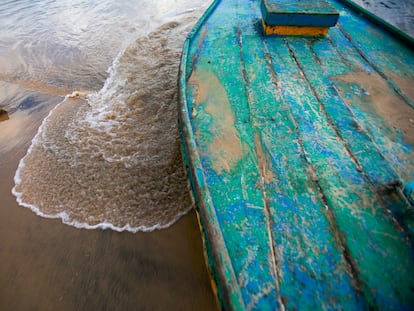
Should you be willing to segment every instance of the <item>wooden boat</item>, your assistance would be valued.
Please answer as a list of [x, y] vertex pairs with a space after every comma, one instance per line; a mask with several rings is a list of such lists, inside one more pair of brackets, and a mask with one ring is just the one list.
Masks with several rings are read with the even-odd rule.
[[[185, 42], [179, 78], [180, 90], [179, 117], [183, 154], [196, 204], [208, 262], [221, 308], [228, 310], [358, 310], [363, 309], [414, 310], [413, 188], [414, 172], [414, 61], [413, 39], [345, 1], [329, 1], [329, 5], [339, 13], [339, 21], [326, 32], [295, 35], [287, 24], [288, 35], [264, 35], [263, 3], [251, 0], [215, 0]], [[283, 5], [294, 5], [296, 1], [280, 0]]]

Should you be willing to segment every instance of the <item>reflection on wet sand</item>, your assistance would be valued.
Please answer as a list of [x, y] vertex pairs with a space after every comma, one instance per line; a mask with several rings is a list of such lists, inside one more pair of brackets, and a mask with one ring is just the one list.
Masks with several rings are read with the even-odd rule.
[[58, 87], [47, 84], [40, 81], [39, 80], [35, 81], [31, 81], [4, 76], [0, 75], [0, 81], [4, 83], [12, 84], [21, 88], [24, 89], [40, 93], [47, 94], [55, 96], [64, 96], [72, 91], [71, 90], [63, 87]]

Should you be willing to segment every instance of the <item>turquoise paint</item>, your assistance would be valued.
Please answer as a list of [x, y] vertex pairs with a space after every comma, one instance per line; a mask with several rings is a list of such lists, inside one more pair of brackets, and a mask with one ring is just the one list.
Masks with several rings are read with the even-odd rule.
[[396, 174], [385, 159], [380, 150], [375, 144], [374, 139], [367, 134], [357, 122], [352, 112], [351, 108], [347, 106], [338, 93], [329, 78], [321, 74], [315, 64], [321, 61], [307, 43], [302, 41], [292, 41], [291, 46], [293, 56], [298, 60], [297, 65], [299, 65], [307, 83], [312, 83], [311, 87], [317, 100], [323, 102], [323, 109], [328, 121], [336, 132], [337, 136], [352, 156], [374, 185], [379, 188], [390, 189], [399, 186], [401, 182]]
[[[394, 291], [394, 295], [399, 295], [398, 290], [381, 283], [380, 279], [384, 278], [397, 285], [399, 277], [395, 273], [395, 261], [406, 262], [400, 267], [406, 269], [404, 273], [409, 273], [409, 265], [412, 260], [412, 252], [401, 240], [400, 244], [395, 244], [387, 237], [382, 236], [386, 231], [395, 237], [399, 236], [386, 216], [386, 211], [381, 199], [376, 195], [363, 174], [358, 171], [357, 166], [342, 143], [337, 143], [337, 137], [323, 112], [319, 111], [320, 107], [317, 99], [313, 97], [292, 57], [288, 46], [272, 42], [271, 51], [275, 51], [275, 70], [279, 73], [281, 81], [291, 81], [299, 94], [308, 94], [299, 100], [291, 91], [285, 89], [285, 95], [290, 104], [294, 118], [298, 121], [299, 130], [302, 135], [303, 145], [309, 158], [309, 162], [313, 164], [322, 192], [334, 214], [338, 230], [346, 235], [347, 239], [343, 242], [357, 264], [364, 267], [364, 272], [357, 274], [364, 285], [364, 295], [371, 303], [376, 302], [383, 306], [389, 304], [387, 295]], [[383, 267], [388, 265], [383, 273], [388, 273], [379, 278], [375, 270], [368, 269], [367, 263], [369, 258], [369, 265]], [[363, 207], [365, 212], [359, 216], [353, 211]], [[360, 247], [363, 236], [366, 238], [367, 247]], [[402, 307], [394, 296], [394, 307]], [[405, 299], [410, 300], [410, 290], [407, 290]], [[374, 297], [370, 296], [374, 288]], [[385, 244], [388, 249], [384, 252]]]
[[[347, 83], [339, 81], [334, 77], [342, 76], [355, 72], [360, 74], [365, 73], [367, 77], [382, 79], [380, 75], [361, 56], [352, 46], [339, 29], [332, 29], [330, 33], [329, 40], [323, 40], [313, 41], [311, 48], [316, 55], [321, 64], [321, 69], [329, 75], [333, 87], [343, 93], [342, 98], [352, 101], [352, 112], [356, 121], [364, 131], [368, 135], [374, 139], [376, 144], [382, 155], [386, 158], [388, 163], [392, 163], [392, 169], [396, 171], [402, 181], [409, 180], [413, 178], [414, 169], [412, 151], [412, 146], [405, 144], [402, 136], [388, 125], [383, 119], [376, 115], [363, 110], [367, 105], [369, 99], [367, 90], [362, 86], [357, 83]], [[401, 68], [400, 70], [408, 70], [402, 76], [410, 76], [409, 68]], [[355, 31], [354, 36], [358, 33]]]
[[[257, 92], [251, 93], [250, 104], [253, 123], [259, 124], [256, 129], [261, 138], [260, 142], [265, 153], [269, 155], [269, 168], [278, 179], [265, 184], [266, 195], [269, 198], [273, 237], [279, 254], [278, 263], [284, 278], [280, 283], [280, 295], [289, 309], [295, 308], [300, 309], [304, 304], [316, 309], [321, 305], [329, 306], [334, 309], [337, 304], [345, 305], [353, 309], [363, 309], [363, 298], [354, 291], [352, 281], [347, 273], [339, 247], [332, 235], [329, 221], [325, 211], [325, 205], [319, 197], [317, 187], [309, 174], [309, 166], [306, 161], [299, 142], [295, 123], [284, 102], [274, 98], [274, 89], [264, 87], [269, 82], [263, 77], [270, 77], [272, 69], [266, 63], [266, 49], [263, 42], [258, 37], [246, 35], [242, 40], [245, 52], [254, 50], [258, 54], [243, 53], [243, 61], [246, 71], [246, 85]], [[320, 282], [327, 277], [334, 281], [321, 289]], [[298, 284], [308, 284], [301, 291], [301, 296], [297, 291]], [[262, 100], [266, 105], [253, 105]], [[324, 250], [328, 250], [329, 257], [324, 255]], [[297, 249], [308, 249], [302, 253]], [[331, 297], [336, 297], [336, 301], [330, 301]], [[324, 245], [319, 245], [320, 241], [325, 241]], [[272, 81], [275, 85], [278, 81]]]
[[[414, 269], [412, 199], [414, 166], [413, 145], [407, 128], [401, 127], [375, 106], [377, 100], [386, 96], [371, 94], [378, 88], [391, 96], [404, 109], [411, 109], [412, 98], [405, 82], [412, 81], [414, 54], [411, 48], [337, 1], [328, 1], [342, 16], [339, 25], [331, 29], [326, 38], [262, 37], [260, 26], [260, 1], [227, 0], [214, 2], [186, 41], [180, 71], [180, 126], [184, 157], [200, 217], [210, 269], [217, 286], [221, 307], [226, 310], [287, 310], [336, 309], [359, 310], [367, 309], [408, 310], [414, 306]], [[364, 79], [357, 78], [368, 76], [375, 89]]]

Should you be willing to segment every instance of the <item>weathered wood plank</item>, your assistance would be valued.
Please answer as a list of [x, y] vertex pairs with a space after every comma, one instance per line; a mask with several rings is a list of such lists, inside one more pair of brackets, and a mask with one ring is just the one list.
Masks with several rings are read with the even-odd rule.
[[[373, 49], [360, 48], [366, 39], [353, 40], [357, 27], [332, 29], [325, 39], [312, 40], [301, 38], [262, 37], [260, 25], [260, 6], [258, 1], [229, 0], [218, 3], [216, 11], [205, 20], [202, 29], [192, 36], [185, 68], [185, 130], [192, 141], [187, 143], [192, 149], [187, 161], [193, 163], [191, 170], [193, 185], [199, 201], [201, 223], [205, 230], [207, 247], [214, 250], [209, 263], [219, 275], [218, 292], [227, 309], [332, 309], [338, 306], [345, 309], [409, 309], [414, 305], [413, 246], [406, 229], [410, 227], [402, 214], [408, 203], [396, 181], [401, 180], [407, 186], [413, 173], [411, 133], [401, 134], [380, 111], [375, 110], [373, 91], [379, 86], [386, 94], [397, 94], [404, 105], [411, 109], [404, 97], [409, 89], [398, 77], [410, 78], [413, 69], [398, 68], [397, 77], [388, 73], [388, 68], [399, 67], [399, 63], [388, 64], [374, 48], [382, 46], [380, 41], [372, 41]], [[334, 6], [347, 16], [346, 20], [363, 26], [371, 34], [372, 25], [354, 18], [351, 11], [334, 1]], [[388, 48], [401, 46], [391, 38]], [[364, 83], [368, 76], [375, 89]], [[406, 198], [412, 198], [406, 186]], [[408, 56], [410, 64], [414, 57]]]
[[[235, 35], [227, 37], [215, 35], [213, 30], [210, 34], [213, 39], [199, 49], [200, 54], [192, 72], [188, 83], [195, 94], [192, 115], [195, 137], [209, 190], [223, 234], [225, 245], [230, 256], [237, 283], [229, 285], [239, 287], [246, 309], [252, 309], [262, 304], [261, 300], [266, 299], [268, 305], [277, 308], [278, 302], [274, 270], [274, 265], [266, 212], [261, 190], [254, 186], [260, 178], [254, 148], [252, 131], [248, 121], [247, 100], [243, 95], [245, 91], [239, 62], [240, 56], [239, 46]], [[217, 57], [216, 46], [220, 46], [223, 57]], [[216, 23], [217, 19], [211, 19], [208, 23]], [[234, 29], [224, 29], [230, 33]], [[207, 34], [204, 40], [208, 40]]]
[[[335, 133], [308, 85], [290, 52], [288, 46], [279, 44], [275, 41], [268, 41], [269, 49], [273, 62], [275, 71], [283, 82], [282, 93], [297, 123], [302, 137], [303, 147], [309, 162], [313, 165], [317, 179], [329, 207], [332, 211], [350, 257], [349, 262], [358, 274], [364, 294], [369, 303], [380, 307], [391, 306], [395, 308], [406, 308], [413, 303], [411, 285], [412, 280], [407, 280], [406, 275], [411, 273], [410, 264], [413, 255], [409, 245], [394, 226], [378, 195], [359, 171], [356, 164]], [[374, 270], [374, 266], [381, 267], [381, 276]], [[387, 283], [380, 282], [384, 278], [391, 282]], [[401, 263], [399, 267], [394, 266], [397, 261]], [[401, 288], [402, 282], [406, 285]]]
[[[362, 83], [371, 84], [373, 88], [379, 88], [377, 82], [383, 79], [356, 53], [352, 65], [340, 64], [344, 59], [343, 55], [336, 53], [340, 48], [334, 45], [344, 41], [337, 41], [339, 31], [333, 31], [330, 35], [337, 38], [329, 42], [325, 40], [314, 41], [309, 44], [309, 49], [298, 46], [294, 50], [300, 55], [310, 59], [309, 50], [314, 54], [315, 58], [314, 66], [310, 68], [302, 57], [298, 57], [311, 82], [323, 103], [328, 114], [334, 121], [334, 125], [339, 128], [340, 133], [350, 147], [352, 152], [356, 157], [369, 178], [382, 194], [381, 196], [388, 209], [392, 211], [397, 220], [402, 226], [407, 228], [410, 234], [414, 237], [414, 219], [409, 215], [410, 209], [406, 199], [402, 197], [402, 190], [406, 181], [410, 180], [413, 169], [412, 161], [414, 160], [412, 153], [402, 142], [388, 143], [389, 135], [383, 130], [386, 124], [379, 126], [375, 132], [372, 128], [376, 126], [370, 116], [361, 112], [357, 107], [367, 107], [370, 101], [367, 89], [355, 93], [355, 83], [347, 87], [345, 79], [341, 81], [341, 77], [356, 75], [372, 78]], [[386, 179], [381, 180], [376, 177], [377, 174], [387, 174], [387, 171], [392, 171], [391, 176], [403, 184], [388, 182], [390, 187], [386, 187], [387, 183]], [[409, 118], [414, 112], [402, 102], [400, 111], [404, 114], [404, 118]], [[313, 71], [316, 64], [320, 65], [319, 70]], [[398, 98], [394, 98], [393, 105], [398, 104]], [[325, 87], [329, 87], [327, 93], [322, 92]], [[326, 57], [327, 52], [332, 51], [330, 57]], [[393, 93], [393, 89], [388, 89], [389, 93]], [[383, 119], [375, 118], [382, 123]], [[381, 182], [385, 183], [385, 187], [381, 186]], [[347, 49], [344, 54], [350, 54]], [[372, 152], [378, 152], [376, 157]], [[390, 105], [388, 101], [383, 105]], [[383, 101], [388, 100], [383, 97]], [[394, 174], [399, 172], [399, 176]]]
[[[320, 52], [327, 47], [319, 42], [312, 43], [325, 71], [330, 73], [332, 83], [339, 92], [342, 98], [351, 105], [354, 114], [364, 129], [369, 132], [371, 137], [375, 137], [376, 142], [389, 163], [392, 163], [394, 169], [404, 182], [414, 179], [414, 154], [412, 150], [412, 145], [414, 141], [414, 135], [413, 126], [410, 120], [414, 118], [414, 110], [401, 99], [387, 82], [371, 65], [372, 61], [365, 60], [353, 47], [340, 31], [336, 30], [331, 32], [330, 36], [332, 43], [339, 52], [340, 57], [352, 60], [352, 64], [347, 60], [348, 66], [343, 72], [339, 70], [338, 66], [331, 65], [339, 62], [337, 58], [329, 62], [325, 57], [325, 53]], [[401, 79], [400, 83], [408, 90], [409, 86], [405, 86], [408, 82]], [[383, 44], [379, 37], [376, 45]], [[392, 68], [398, 65], [387, 65]]]
[[[256, 36], [249, 35], [241, 37], [243, 62], [245, 69], [253, 125], [257, 133], [256, 150], [261, 156], [265, 195], [270, 209], [273, 237], [277, 258], [280, 293], [286, 309], [299, 309], [305, 305], [310, 308], [317, 308], [323, 305], [327, 308], [341, 304], [344, 308], [355, 309], [363, 308], [363, 298], [358, 294], [352, 279], [351, 272], [343, 255], [341, 242], [336, 239], [338, 234], [330, 222], [319, 189], [312, 179], [312, 173], [303, 153], [297, 126], [288, 108], [282, 100], [281, 87], [282, 83], [274, 74], [270, 58], [266, 53], [264, 43]], [[298, 297], [296, 287], [301, 286], [302, 295]], [[333, 282], [323, 282], [328, 279]], [[280, 44], [284, 44], [281, 38]]]
[[[342, 14], [339, 26], [340, 30], [350, 42], [355, 50], [386, 80], [388, 85], [397, 93], [406, 104], [414, 108], [414, 88], [412, 84], [414, 80], [414, 76], [410, 68], [414, 67], [413, 59], [405, 57], [412, 53], [412, 49], [404, 43], [397, 40], [388, 40], [390, 34], [379, 27], [373, 27], [372, 23], [355, 14]], [[366, 35], [359, 35], [362, 29], [364, 29]], [[377, 49], [379, 42], [381, 45], [381, 49]], [[340, 6], [334, 0], [333, 4]]]
[[[348, 151], [349, 155], [354, 159], [356, 163], [378, 189], [385, 189], [394, 188], [401, 183], [398, 177], [384, 158], [372, 139], [361, 127], [357, 122], [352, 112], [339, 95], [328, 78], [318, 65], [319, 59], [312, 53], [307, 42], [302, 40], [290, 40], [289, 45], [291, 54], [304, 76], [304, 77], [321, 108], [321, 112], [326, 115], [328, 121], [335, 132], [338, 138]], [[335, 66], [334, 62], [331, 66]]]

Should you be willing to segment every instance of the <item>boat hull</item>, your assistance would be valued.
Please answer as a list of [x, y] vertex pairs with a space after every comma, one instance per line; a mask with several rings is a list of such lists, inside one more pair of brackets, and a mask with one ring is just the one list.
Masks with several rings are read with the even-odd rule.
[[259, 1], [215, 1], [199, 22], [185, 43], [179, 77], [180, 92], [179, 117], [183, 155], [203, 232], [207, 259], [221, 307], [226, 310], [327, 309], [411, 309], [414, 305], [413, 209], [407, 192], [414, 179], [413, 128], [414, 117], [413, 110], [414, 53], [410, 42], [401, 40], [386, 29], [360, 15], [339, 1], [329, 1], [340, 13], [339, 23], [323, 38], [313, 38], [263, 35]]

